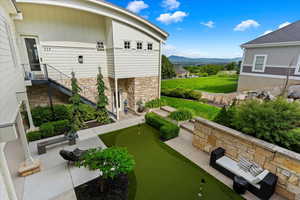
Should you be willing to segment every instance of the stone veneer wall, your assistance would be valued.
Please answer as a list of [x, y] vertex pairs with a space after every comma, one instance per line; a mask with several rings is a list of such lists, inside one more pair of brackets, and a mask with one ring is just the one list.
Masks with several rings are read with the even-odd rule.
[[[29, 102], [31, 107], [44, 106], [45, 106], [49, 105], [48, 90], [48, 85], [34, 85], [27, 87], [27, 93]], [[54, 104], [64, 104], [68, 103], [69, 96], [66, 95], [54, 89], [52, 89], [52, 99]]]
[[[128, 99], [128, 105], [131, 109], [135, 111], [137, 107], [136, 104], [140, 99], [144, 102], [157, 98], [158, 98], [158, 77], [139, 77], [135, 78], [130, 78], [118, 79], [118, 88], [122, 90], [123, 100]], [[49, 105], [48, 92], [48, 85], [34, 85], [27, 88], [30, 105], [33, 107]], [[94, 102], [96, 102], [97, 88], [97, 83], [96, 76], [92, 78], [77, 78], [78, 82], [82, 89], [81, 95]], [[105, 92], [109, 102], [108, 109], [112, 112], [113, 92], [115, 88], [114, 83], [114, 78], [103, 78], [107, 89]], [[54, 104], [64, 104], [69, 102], [69, 97], [55, 89], [52, 89], [52, 96]], [[61, 84], [70, 89], [71, 87], [71, 80], [65, 79], [57, 81]]]
[[239, 157], [241, 156], [245, 157], [254, 162], [278, 176], [278, 183], [275, 192], [291, 200], [300, 200], [300, 154], [288, 150], [261, 140], [226, 127], [198, 117], [195, 124], [195, 129], [193, 139], [193, 145], [203, 151], [209, 153], [217, 147], [223, 147], [226, 151], [226, 155], [234, 160], [238, 161]]

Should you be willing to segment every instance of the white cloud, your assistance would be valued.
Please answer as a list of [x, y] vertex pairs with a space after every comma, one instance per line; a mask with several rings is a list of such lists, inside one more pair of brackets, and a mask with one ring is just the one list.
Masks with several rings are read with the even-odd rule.
[[180, 2], [179, 2], [176, 0], [163, 0], [162, 5], [164, 7], [170, 10], [172, 10], [178, 8], [180, 6]]
[[279, 29], [284, 27], [292, 23], [289, 22], [285, 22], [283, 23], [278, 26]]
[[180, 27], [179, 27], [175, 29], [178, 31], [182, 31], [184, 29]]
[[177, 11], [173, 13], [166, 13], [162, 14], [157, 18], [155, 19], [165, 24], [168, 24], [175, 23], [183, 21], [183, 18], [187, 16], [188, 14], [182, 11]]
[[261, 35], [265, 35], [270, 33], [274, 31], [272, 30], [268, 30], [266, 31]]
[[251, 19], [243, 21], [240, 24], [236, 25], [235, 29], [234, 27], [234, 31], [246, 31], [244, 30], [248, 29], [252, 27], [256, 27], [255, 28], [261, 25], [256, 21]]
[[216, 24], [212, 21], [207, 21], [209, 22], [201, 22], [200, 24], [208, 27], [209, 28], [214, 28], [214, 24]]
[[132, 1], [128, 3], [127, 8], [129, 10], [135, 13], [139, 13], [140, 11], [149, 7], [144, 1], [138, 1], [134, 0], [136, 1]]

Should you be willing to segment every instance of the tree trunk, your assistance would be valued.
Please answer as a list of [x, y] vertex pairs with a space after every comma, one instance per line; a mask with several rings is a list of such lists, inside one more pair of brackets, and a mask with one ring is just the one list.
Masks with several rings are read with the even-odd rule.
[[99, 179], [100, 191], [102, 194], [104, 192], [105, 180], [105, 178], [104, 180], [101, 176]]

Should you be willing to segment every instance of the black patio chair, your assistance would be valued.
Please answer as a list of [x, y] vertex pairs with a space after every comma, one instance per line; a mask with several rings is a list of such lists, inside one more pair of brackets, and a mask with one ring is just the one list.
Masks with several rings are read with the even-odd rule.
[[76, 162], [80, 160], [80, 159], [87, 150], [82, 150], [78, 148], [76, 148], [76, 149], [72, 151], [64, 150], [60, 150], [59, 154], [60, 154], [61, 157], [67, 161], [68, 161], [68, 163], [72, 162]]

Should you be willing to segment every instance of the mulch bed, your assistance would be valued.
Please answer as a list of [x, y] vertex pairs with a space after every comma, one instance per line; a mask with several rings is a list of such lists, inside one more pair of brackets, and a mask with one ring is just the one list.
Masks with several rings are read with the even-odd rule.
[[129, 183], [127, 175], [121, 175], [113, 179], [106, 179], [105, 181], [104, 188], [104, 192], [101, 192], [100, 188], [100, 178], [97, 178], [90, 181], [75, 188], [75, 192], [76, 194], [77, 200], [127, 200], [128, 198], [128, 183]]

